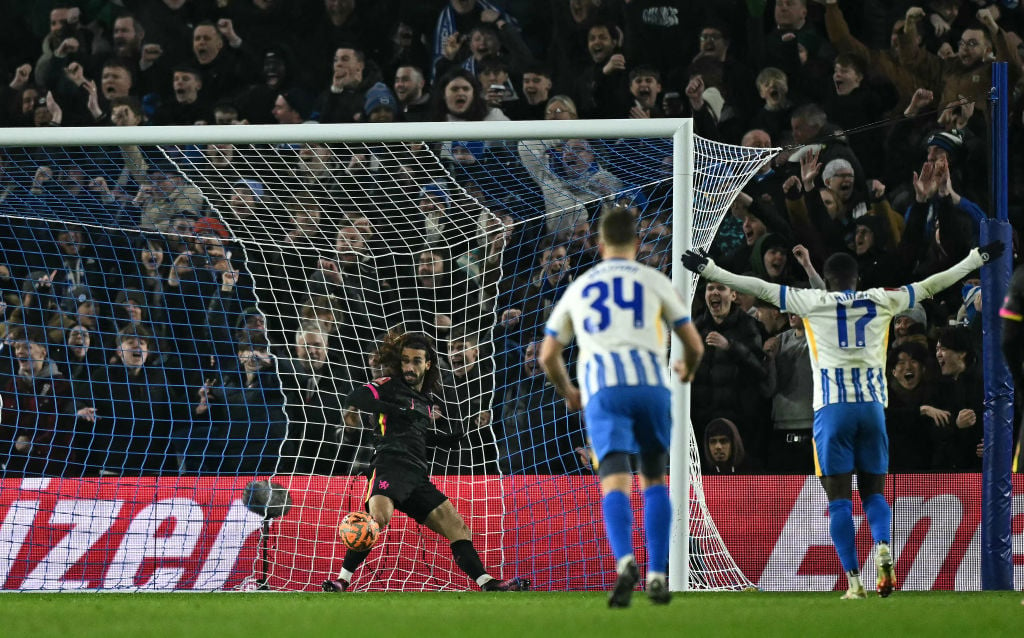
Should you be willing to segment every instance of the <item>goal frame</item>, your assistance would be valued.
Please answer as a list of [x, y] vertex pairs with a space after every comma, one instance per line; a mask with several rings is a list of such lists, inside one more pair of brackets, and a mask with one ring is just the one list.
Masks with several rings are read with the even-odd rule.
[[[658, 119], [562, 120], [525, 121], [254, 125], [237, 125], [113, 127], [0, 128], [0, 147], [164, 145], [215, 144], [270, 144], [302, 142], [326, 143], [405, 142], [413, 141], [436, 142], [456, 139], [491, 140], [566, 138], [617, 139], [672, 138], [673, 235], [672, 258], [674, 265], [683, 253], [692, 247], [693, 185], [695, 159], [693, 120], [688, 118], [662, 118]], [[691, 455], [690, 391], [688, 386], [675, 382], [672, 389], [672, 421], [686, 427], [674, 427], [670, 452], [670, 491], [673, 510], [669, 572], [678, 576], [669, 580], [672, 591], [689, 591], [690, 567], [689, 526]], [[673, 268], [673, 283], [687, 301], [691, 302], [694, 278], [682, 268]], [[671, 351], [673, 359], [681, 357], [682, 344], [673, 333]]]

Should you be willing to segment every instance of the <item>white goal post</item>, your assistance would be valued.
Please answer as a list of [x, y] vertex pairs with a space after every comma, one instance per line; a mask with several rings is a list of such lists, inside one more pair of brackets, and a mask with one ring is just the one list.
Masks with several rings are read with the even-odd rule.
[[[567, 139], [621, 140], [644, 139], [671, 140], [671, 171], [651, 167], [650, 182], [667, 181], [671, 184], [671, 264], [678, 265], [681, 253], [694, 247], [707, 249], [740, 189], [778, 149], [732, 147], [695, 137], [691, 119], [640, 119], [636, 120], [578, 120], [490, 122], [443, 122], [380, 124], [217, 125], [184, 127], [58, 127], [0, 129], [0, 149], [11, 147], [116, 147], [139, 146], [176, 147], [213, 144], [268, 145], [303, 143], [338, 144], [444, 142], [454, 140], [505, 141]], [[673, 388], [673, 435], [670, 463], [670, 488], [674, 511], [670, 556], [670, 586], [675, 592], [696, 589], [744, 589], [752, 585], [738, 568], [717, 533], [705, 502], [701, 484], [699, 446], [690, 423], [689, 388], [676, 382]], [[672, 279], [685, 299], [692, 301], [695, 279], [682, 267], [672, 267]], [[697, 524], [711, 545], [699, 546], [690, 540]], [[677, 337], [672, 337], [672, 359], [679, 358], [681, 345]], [[580, 203], [592, 203], [603, 198], [595, 195]], [[711, 577], [703, 576], [704, 571], [715, 572]], [[544, 216], [543, 209], [533, 214]], [[3, 216], [11, 213], [0, 208]]]

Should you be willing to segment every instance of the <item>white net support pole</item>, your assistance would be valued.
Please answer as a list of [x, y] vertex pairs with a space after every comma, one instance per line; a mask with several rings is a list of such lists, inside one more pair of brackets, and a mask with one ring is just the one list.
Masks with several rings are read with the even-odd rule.
[[[674, 512], [670, 544], [669, 567], [670, 573], [678, 576], [670, 579], [670, 589], [674, 591], [689, 591], [690, 472], [690, 441], [692, 429], [690, 422], [690, 388], [676, 382], [673, 386], [672, 405], [673, 432], [670, 453], [670, 494]], [[673, 231], [672, 264], [678, 264], [681, 255], [692, 247], [693, 186], [694, 153], [692, 120], [687, 120], [673, 134], [673, 168], [672, 172], [674, 199], [672, 205]], [[681, 268], [673, 268], [673, 281], [683, 298], [689, 302], [692, 296], [692, 280], [689, 272]], [[682, 358], [682, 342], [673, 335], [670, 361]]]

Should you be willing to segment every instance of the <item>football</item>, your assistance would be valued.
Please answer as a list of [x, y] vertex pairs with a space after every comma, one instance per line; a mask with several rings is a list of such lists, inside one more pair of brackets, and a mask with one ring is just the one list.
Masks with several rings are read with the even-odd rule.
[[366, 512], [356, 511], [346, 515], [339, 526], [338, 533], [343, 543], [349, 548], [356, 551], [367, 551], [371, 549], [377, 540], [380, 530], [379, 524]]

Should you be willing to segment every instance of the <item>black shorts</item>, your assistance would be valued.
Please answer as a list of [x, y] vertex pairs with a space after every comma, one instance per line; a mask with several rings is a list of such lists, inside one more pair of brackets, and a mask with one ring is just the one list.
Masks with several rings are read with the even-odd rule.
[[430, 480], [426, 473], [417, 469], [386, 465], [375, 466], [369, 476], [369, 483], [366, 501], [368, 511], [370, 498], [375, 495], [383, 495], [392, 500], [397, 510], [403, 512], [418, 523], [423, 524], [430, 513], [448, 499]]

